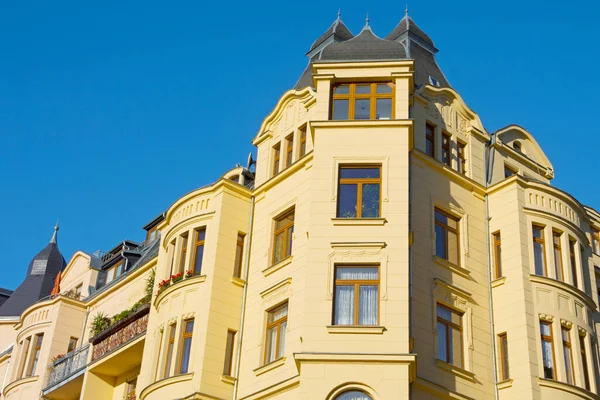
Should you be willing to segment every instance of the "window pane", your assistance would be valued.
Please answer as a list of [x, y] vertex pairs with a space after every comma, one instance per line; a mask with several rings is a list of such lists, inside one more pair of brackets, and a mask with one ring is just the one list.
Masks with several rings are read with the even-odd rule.
[[282, 358], [284, 355], [285, 351], [286, 337], [287, 321], [280, 325], [279, 338], [279, 351], [278, 358]]
[[535, 227], [533, 229], [533, 237], [536, 238], [543, 238], [543, 232], [541, 228]]
[[350, 90], [350, 86], [348, 85], [340, 85], [335, 88], [334, 91], [335, 94], [349, 94]]
[[436, 242], [436, 256], [443, 258], [446, 258], [445, 250], [446, 248], [446, 243], [445, 230], [440, 226], [436, 224], [435, 226]]
[[277, 321], [287, 316], [288, 308], [287, 310], [287, 305], [284, 306], [274, 310], [269, 313], [269, 323]]
[[378, 268], [374, 267], [362, 267], [358, 268], [352, 267], [337, 267], [336, 270], [336, 280], [378, 280]]
[[384, 120], [391, 119], [392, 115], [392, 100], [391, 98], [389, 99], [376, 99], [376, 119], [382, 119]]
[[358, 193], [358, 185], [352, 184], [354, 185], [340, 185], [340, 190], [338, 202], [339, 206], [338, 211], [338, 218], [356, 218], [356, 202]]
[[359, 288], [359, 318], [358, 325], [377, 325], [378, 321], [378, 286], [365, 286], [361, 285]]
[[369, 84], [365, 84], [367, 85], [356, 85], [355, 92], [357, 94], [370, 94], [371, 92], [371, 85]]
[[544, 377], [548, 379], [554, 379], [554, 369], [553, 362], [552, 347], [552, 343], [547, 341], [543, 341], [542, 344], [543, 361], [544, 371]]
[[438, 306], [437, 309], [437, 316], [447, 321], [452, 321], [452, 312], [444, 307]]
[[444, 361], [449, 362], [447, 355], [448, 354], [447, 341], [447, 332], [446, 325], [440, 322], [437, 323], [438, 345], [438, 359]]
[[294, 213], [290, 213], [283, 218], [277, 221], [275, 229], [278, 230], [294, 222]]
[[285, 241], [285, 236], [284, 232], [282, 232], [275, 236], [275, 241], [274, 245], [275, 249], [274, 256], [274, 263], [276, 263], [284, 259], [285, 257], [284, 253], [285, 249], [285, 244], [284, 239]]
[[371, 397], [361, 392], [357, 391], [350, 391], [344, 393], [336, 398], [335, 400], [372, 400]]
[[535, 243], [533, 244], [534, 250], [535, 272], [536, 275], [544, 276], [545, 274], [544, 250], [544, 247], [541, 243]]
[[188, 368], [190, 355], [192, 338], [185, 338], [184, 340], [182, 352], [181, 364], [180, 373], [184, 374], [188, 372]]
[[458, 242], [458, 237], [456, 233], [450, 231], [447, 233], [448, 237], [448, 261], [457, 265], [458, 265], [459, 261]]
[[380, 184], [362, 184], [362, 205], [361, 216], [364, 218], [379, 218], [380, 193]]
[[269, 363], [275, 360], [276, 353], [277, 339], [277, 331], [278, 327], [276, 326], [272, 328], [267, 332], [267, 345], [265, 359], [265, 363]]
[[333, 103], [333, 119], [336, 120], [348, 120], [348, 116], [349, 100], [343, 99], [335, 99]]
[[186, 323], [185, 332], [188, 333], [193, 333], [194, 321], [187, 321]]
[[451, 335], [451, 339], [450, 343], [451, 347], [451, 363], [459, 367], [462, 367], [462, 343], [461, 332], [456, 329], [450, 329]]
[[435, 220], [447, 225], [448, 223], [448, 217], [444, 214], [436, 210], [435, 213]]
[[509, 379], [510, 375], [509, 371], [508, 352], [507, 336], [502, 336], [500, 346], [501, 344], [501, 349], [503, 357], [502, 361], [501, 359], [503, 371], [503, 379]]
[[357, 120], [366, 120], [370, 119], [370, 99], [356, 99], [355, 102], [354, 119]]
[[198, 245], [196, 249], [196, 256], [194, 266], [194, 271], [195, 273], [199, 273], [201, 271], [203, 255], [204, 245]]
[[541, 325], [540, 323], [541, 334], [546, 336], [550, 336], [551, 335], [550, 326], [551, 325], [542, 323]]
[[359, 168], [342, 167], [340, 170], [340, 179], [353, 178], [380, 178], [380, 168]]
[[294, 226], [292, 226], [287, 229], [287, 235], [288, 243], [286, 251], [286, 257], [290, 256], [292, 251], [293, 237]]
[[556, 278], [558, 280], [563, 280], [562, 258], [561, 250], [555, 248], [554, 253], [555, 268]]
[[349, 286], [336, 286], [334, 314], [334, 325], [352, 325], [354, 316], [354, 286], [347, 285]]
[[393, 93], [392, 92], [392, 87], [388, 84], [377, 84], [376, 93], [381, 94]]

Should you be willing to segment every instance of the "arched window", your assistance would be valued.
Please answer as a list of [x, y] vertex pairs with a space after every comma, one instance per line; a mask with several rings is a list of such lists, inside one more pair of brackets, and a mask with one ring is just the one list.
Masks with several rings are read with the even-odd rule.
[[514, 141], [513, 144], [513, 148], [518, 152], [523, 153], [521, 143], [518, 141]]
[[354, 390], [353, 390], [342, 393], [341, 395], [337, 396], [335, 400], [372, 400], [372, 398], [363, 392]]

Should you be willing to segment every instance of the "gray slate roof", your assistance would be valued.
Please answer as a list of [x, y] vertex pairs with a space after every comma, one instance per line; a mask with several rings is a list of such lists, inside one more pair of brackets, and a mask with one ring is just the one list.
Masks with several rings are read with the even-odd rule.
[[387, 35], [385, 39], [388, 40], [395, 40], [399, 38], [402, 34], [408, 31], [416, 36], [432, 47], [435, 47], [433, 42], [431, 38], [423, 31], [418, 27], [410, 17], [406, 16], [399, 23], [390, 34]]
[[369, 27], [365, 26], [361, 33], [355, 37], [346, 41], [337, 43], [332, 43], [324, 49], [320, 58], [317, 62], [346, 61], [385, 60], [391, 60], [406, 59], [406, 53], [403, 45], [397, 42], [382, 39], [375, 36]]
[[316, 48], [321, 44], [327, 40], [330, 36], [334, 36], [334, 40], [339, 41], [343, 41], [351, 39], [354, 36], [346, 26], [341, 20], [339, 16], [338, 17], [325, 33], [318, 38], [312, 45], [309, 51], [309, 53]]

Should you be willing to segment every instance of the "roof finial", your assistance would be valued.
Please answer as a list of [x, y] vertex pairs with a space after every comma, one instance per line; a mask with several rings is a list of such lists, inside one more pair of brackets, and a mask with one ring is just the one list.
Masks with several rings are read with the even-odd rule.
[[409, 13], [409, 9], [408, 4], [406, 4], [405, 13], [406, 17], [408, 17]]
[[366, 25], [368, 28], [369, 24], [369, 16], [367, 11], [366, 19], [366, 23], [365, 27]]
[[341, 7], [338, 8], [337, 18], [338, 20], [341, 19]]
[[57, 242], [57, 233], [59, 229], [59, 220], [57, 220], [52, 237], [50, 241], [50, 243], [52, 243], [56, 244]]

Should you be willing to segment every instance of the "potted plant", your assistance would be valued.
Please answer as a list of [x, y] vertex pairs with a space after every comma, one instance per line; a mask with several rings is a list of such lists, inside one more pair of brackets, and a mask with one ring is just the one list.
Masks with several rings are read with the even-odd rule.
[[171, 281], [173, 284], [182, 280], [183, 278], [183, 273], [179, 273], [175, 275], [171, 275]]

